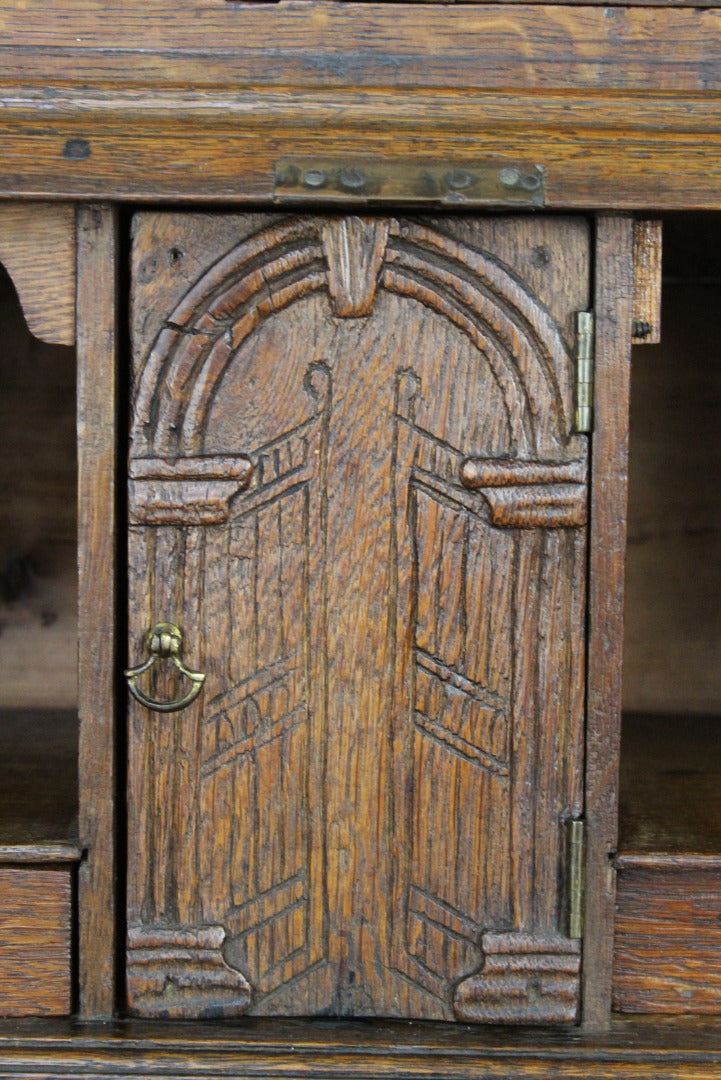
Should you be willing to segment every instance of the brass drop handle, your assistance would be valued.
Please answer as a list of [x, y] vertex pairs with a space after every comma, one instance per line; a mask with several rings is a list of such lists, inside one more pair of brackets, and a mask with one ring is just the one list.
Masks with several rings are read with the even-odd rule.
[[[160, 712], [167, 713], [178, 711], [191, 704], [198, 696], [206, 677], [204, 673], [194, 672], [185, 667], [180, 658], [183, 641], [182, 632], [175, 624], [167, 622], [159, 622], [148, 632], [147, 641], [149, 655], [147, 660], [137, 666], [124, 671], [130, 692], [136, 700], [149, 709]], [[148, 698], [137, 685], [137, 679], [160, 659], [169, 659], [183, 675], [191, 681], [191, 686], [185, 695], [175, 700], [163, 702]]]

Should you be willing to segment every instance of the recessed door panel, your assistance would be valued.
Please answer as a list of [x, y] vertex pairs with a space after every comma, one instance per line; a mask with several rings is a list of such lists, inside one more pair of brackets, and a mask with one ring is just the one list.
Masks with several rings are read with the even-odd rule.
[[[589, 237], [584, 220], [528, 218], [446, 220], [145, 214], [135, 220], [133, 258], [133, 408], [129, 465], [129, 651], [133, 665], [154, 640], [129, 716], [128, 991], [131, 1011], [156, 1016], [323, 1015], [559, 1021], [577, 1016], [580, 945], [565, 935], [565, 829], [582, 808], [587, 437], [573, 434], [572, 315], [588, 303]], [[182, 703], [194, 674], [200, 690], [184, 707], [163, 713], [152, 703]], [[147, 633], [163, 621], [178, 627], [181, 644]]]

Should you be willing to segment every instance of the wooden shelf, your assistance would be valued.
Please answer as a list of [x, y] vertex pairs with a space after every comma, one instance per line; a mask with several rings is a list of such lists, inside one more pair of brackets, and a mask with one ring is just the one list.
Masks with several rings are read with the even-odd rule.
[[615, 1010], [632, 1013], [698, 1014], [721, 1015], [721, 928], [718, 915], [721, 903], [721, 720], [717, 717], [635, 715], [625, 717], [622, 738], [620, 823], [615, 928], [613, 996]]
[[18, 1021], [0, 1025], [0, 1076], [68, 1076], [100, 1071], [104, 1077], [255, 1077], [322, 1076], [415, 1078], [419, 1077], [488, 1078], [543, 1080], [550, 1076], [595, 1078], [653, 1076], [655, 1080], [704, 1080], [721, 1075], [721, 1028], [718, 1023], [686, 1021], [644, 1023], [617, 1020], [607, 1032], [515, 1030], [477, 1026], [404, 1022], [247, 1020], [234, 1024], [123, 1022], [85, 1024], [69, 1021]]

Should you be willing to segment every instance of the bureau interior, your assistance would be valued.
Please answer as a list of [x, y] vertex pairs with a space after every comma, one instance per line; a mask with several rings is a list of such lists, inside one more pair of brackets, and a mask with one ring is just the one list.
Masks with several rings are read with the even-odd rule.
[[77, 794], [77, 656], [75, 368], [75, 349], [41, 342], [29, 332], [13, 285], [5, 270], [0, 267], [0, 317], [2, 328], [0, 358], [0, 485], [3, 506], [0, 522], [0, 756], [3, 771], [0, 786], [0, 845], [50, 842], [70, 839], [75, 829]]
[[620, 851], [721, 852], [719, 783], [721, 758], [721, 604], [721, 442], [718, 437], [721, 402], [721, 367], [718, 342], [721, 325], [721, 219], [718, 214], [675, 215], [664, 221], [664, 270], [661, 345], [637, 346], [633, 352], [624, 659], [624, 709], [620, 834]]
[[[721, 604], [721, 443], [718, 438], [721, 380], [718, 347], [721, 311], [721, 214], [674, 214], [664, 220], [664, 268], [662, 345], [636, 347], [633, 359], [622, 760], [619, 851], [623, 854], [721, 854]], [[0, 845], [73, 840], [77, 808], [77, 642], [75, 353], [72, 348], [43, 343], [28, 331], [12, 282], [0, 267], [0, 313], [3, 347], [0, 353], [0, 485], [3, 500], [0, 541]]]

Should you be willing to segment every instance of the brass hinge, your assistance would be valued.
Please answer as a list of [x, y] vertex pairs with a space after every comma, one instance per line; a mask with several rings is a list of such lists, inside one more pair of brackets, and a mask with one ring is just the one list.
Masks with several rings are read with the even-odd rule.
[[581, 938], [583, 933], [583, 909], [585, 874], [585, 822], [581, 819], [573, 819], [568, 822], [568, 937], [572, 939]]
[[592, 431], [594, 344], [595, 321], [593, 312], [576, 312], [576, 360], [577, 364], [576, 387], [576, 414], [575, 431], [581, 433], [587, 433]]

